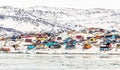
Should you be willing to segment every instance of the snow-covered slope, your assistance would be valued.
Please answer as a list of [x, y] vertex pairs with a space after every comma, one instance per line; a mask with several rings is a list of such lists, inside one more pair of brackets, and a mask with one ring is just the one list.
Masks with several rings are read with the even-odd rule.
[[96, 27], [108, 29], [115, 29], [119, 30], [120, 26], [120, 10], [108, 9], [94, 8], [96, 9], [81, 9], [65, 8], [61, 8], [47, 7], [43, 6], [39, 7], [38, 6], [34, 7], [32, 7], [24, 9], [16, 8], [8, 6], [4, 6], [0, 7], [0, 27], [7, 28], [11, 28], [17, 30], [21, 32], [32, 32], [49, 31], [55, 32], [60, 31], [66, 31], [70, 29], [73, 29], [78, 30], [82, 28], [89, 27]]

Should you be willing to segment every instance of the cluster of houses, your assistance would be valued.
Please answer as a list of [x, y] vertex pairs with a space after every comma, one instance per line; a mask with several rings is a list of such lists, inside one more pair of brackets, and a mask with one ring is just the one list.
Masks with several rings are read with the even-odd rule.
[[98, 48], [99, 48], [100, 51], [109, 51], [113, 49], [114, 48], [115, 48], [117, 52], [120, 47], [120, 33], [118, 31], [114, 30], [107, 30], [99, 28], [87, 28], [87, 29], [79, 31], [71, 30], [67, 32], [51, 33], [47, 32], [43, 33], [28, 33], [16, 35], [12, 35], [11, 37], [7, 37], [1, 36], [0, 39], [0, 51], [8, 52], [12, 52], [12, 50], [16, 51], [17, 50], [30, 50], [35, 49], [33, 50], [38, 49], [36, 50], [41, 49], [58, 49], [63, 48], [67, 50], [73, 50], [77, 48], [75, 47], [79, 47], [83, 49], [87, 50], [93, 47], [94, 46]]

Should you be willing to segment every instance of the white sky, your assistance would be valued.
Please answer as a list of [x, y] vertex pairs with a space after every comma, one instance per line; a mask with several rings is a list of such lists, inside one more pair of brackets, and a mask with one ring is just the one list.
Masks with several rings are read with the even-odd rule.
[[61, 7], [76, 8], [84, 9], [91, 8], [99, 8], [114, 9], [120, 9], [120, 0], [0, 0], [0, 6], [10, 6], [23, 8], [33, 6], [42, 6], [57, 7]]

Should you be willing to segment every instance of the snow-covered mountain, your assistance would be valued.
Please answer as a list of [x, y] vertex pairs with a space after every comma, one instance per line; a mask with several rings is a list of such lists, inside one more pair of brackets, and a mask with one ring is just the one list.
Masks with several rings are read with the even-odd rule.
[[[33, 32], [50, 31], [54, 32], [61, 31], [66, 31], [70, 29], [77, 30], [88, 27], [96, 27], [108, 29], [115, 29], [120, 30], [120, 10], [108, 9], [95, 8], [93, 9], [82, 9], [64, 8], [47, 7], [43, 6], [39, 7], [37, 6], [24, 9], [20, 8], [16, 8], [8, 6], [3, 6], [1, 7], [0, 8], [0, 27], [7, 29], [12, 29], [12, 31], [17, 32]], [[3, 29], [2, 31], [4, 31]]]

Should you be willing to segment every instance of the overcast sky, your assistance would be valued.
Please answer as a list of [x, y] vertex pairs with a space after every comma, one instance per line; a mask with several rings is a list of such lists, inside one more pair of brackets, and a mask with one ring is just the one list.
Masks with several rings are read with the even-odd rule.
[[76, 8], [84, 9], [93, 8], [99, 8], [114, 9], [120, 9], [120, 0], [0, 0], [0, 6], [10, 6], [24, 8], [34, 6], [42, 6], [57, 7], [61, 7]]

